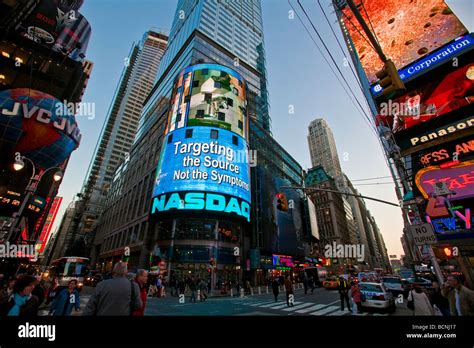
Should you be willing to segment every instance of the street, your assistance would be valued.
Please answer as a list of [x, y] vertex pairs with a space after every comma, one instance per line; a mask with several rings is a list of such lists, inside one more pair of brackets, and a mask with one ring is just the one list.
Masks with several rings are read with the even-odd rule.
[[[287, 307], [285, 293], [281, 291], [275, 303], [272, 293], [266, 294], [263, 287], [261, 296], [257, 292], [252, 296], [246, 296], [242, 298], [238, 296], [210, 297], [204, 302], [189, 303], [189, 295], [186, 294], [185, 303], [179, 303], [178, 297], [172, 297], [168, 294], [165, 298], [148, 297], [145, 314], [147, 316], [268, 316], [312, 315], [317, 316], [347, 316], [353, 314], [346, 309], [341, 312], [340, 307], [339, 293], [335, 290], [327, 290], [323, 288], [315, 288], [312, 295], [310, 290], [306, 296], [303, 289], [295, 289], [294, 307]], [[357, 316], [409, 316], [413, 313], [406, 308], [406, 299], [403, 304], [397, 303], [396, 311], [390, 314], [368, 309]], [[73, 312], [73, 316], [80, 316], [95, 288], [85, 287], [81, 294], [80, 312]], [[46, 315], [48, 311], [42, 311], [41, 315]]]

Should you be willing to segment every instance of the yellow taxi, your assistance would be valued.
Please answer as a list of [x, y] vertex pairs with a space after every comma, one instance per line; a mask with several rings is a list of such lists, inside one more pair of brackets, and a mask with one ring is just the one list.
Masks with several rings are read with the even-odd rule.
[[327, 278], [326, 279], [323, 283], [323, 287], [326, 289], [337, 289], [338, 287], [338, 278], [334, 276], [331, 276]]

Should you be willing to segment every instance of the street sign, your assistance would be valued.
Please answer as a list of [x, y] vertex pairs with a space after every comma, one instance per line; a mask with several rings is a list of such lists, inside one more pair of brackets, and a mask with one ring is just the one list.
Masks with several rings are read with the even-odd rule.
[[435, 244], [437, 241], [436, 237], [434, 233], [432, 225], [429, 223], [422, 223], [424, 224], [412, 225], [409, 227], [412, 237], [414, 241], [416, 246], [427, 244]]

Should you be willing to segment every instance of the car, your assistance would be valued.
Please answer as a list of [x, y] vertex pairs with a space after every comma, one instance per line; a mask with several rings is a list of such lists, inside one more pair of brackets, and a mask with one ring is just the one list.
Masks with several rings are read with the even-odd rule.
[[376, 272], [370, 271], [372, 272], [359, 272], [358, 277], [359, 282], [371, 282], [380, 283], [381, 281], [379, 276]]
[[84, 280], [84, 285], [95, 286], [97, 285], [97, 283], [103, 280], [102, 274], [97, 271], [90, 271], [87, 275]]
[[323, 287], [326, 289], [337, 289], [338, 287], [338, 278], [333, 276], [331, 276], [327, 278], [326, 279], [323, 283]]
[[382, 277], [382, 282], [386, 289], [395, 294], [402, 294], [406, 297], [408, 295], [408, 291], [406, 287], [403, 283], [401, 278], [400, 277], [392, 276], [386, 276]]
[[395, 311], [395, 301], [393, 295], [383, 284], [374, 282], [360, 282], [359, 286], [362, 297], [363, 300], [361, 304], [363, 308], [368, 308], [387, 311], [391, 312]]
[[416, 278], [412, 277], [407, 279], [407, 283], [409, 284], [412, 289], [414, 285], [418, 285], [423, 288], [429, 290], [432, 288], [432, 282], [429, 280], [425, 278]]

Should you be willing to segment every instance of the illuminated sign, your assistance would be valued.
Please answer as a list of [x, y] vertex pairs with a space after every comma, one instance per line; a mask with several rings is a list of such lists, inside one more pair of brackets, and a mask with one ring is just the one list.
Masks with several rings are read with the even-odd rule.
[[[360, 2], [364, 6], [358, 6], [361, 14], [376, 35], [377, 40], [386, 56], [391, 58], [398, 69], [403, 68], [449, 43], [457, 37], [467, 34], [467, 30], [443, 0], [416, 1], [410, 0], [372, 0]], [[341, 19], [343, 28], [351, 38], [360, 61], [370, 84], [377, 82], [376, 72], [382, 69], [383, 63], [368, 41], [361, 26], [348, 6], [342, 10]], [[417, 72], [414, 67], [411, 72], [418, 73], [423, 68], [419, 67]], [[448, 59], [442, 55], [436, 59]], [[424, 63], [425, 70], [428, 63]]]
[[176, 192], [174, 193], [163, 194], [153, 198], [152, 209], [151, 213], [168, 212], [171, 210], [204, 210], [210, 212], [221, 212], [231, 214], [235, 214], [244, 218], [250, 223], [250, 204], [236, 197], [230, 197], [222, 194], [199, 192], [189, 192], [185, 193], [181, 192]]
[[[472, 214], [471, 213], [471, 209], [467, 208], [463, 211], [456, 210], [452, 211], [452, 216], [440, 218], [431, 218], [430, 216], [426, 216], [427, 222], [431, 223], [436, 233], [445, 234], [458, 234], [464, 230], [472, 230], [473, 223], [474, 223]], [[473, 230], [470, 232], [468, 231], [467, 234], [474, 238]], [[463, 234], [466, 236], [466, 233]]]
[[61, 197], [55, 197], [51, 206], [48, 213], [41, 232], [39, 236], [39, 239], [36, 246], [39, 253], [43, 253], [45, 247], [49, 240], [50, 233], [56, 217], [63, 198]]
[[[428, 69], [438, 65], [446, 61], [455, 55], [457, 55], [471, 47], [474, 46], [474, 38], [471, 34], [457, 38], [453, 43], [447, 45], [424, 58], [400, 70], [399, 73], [401, 80], [404, 81], [420, 74]], [[371, 87], [372, 94], [376, 96], [381, 93], [382, 89], [378, 83]]]
[[474, 127], [474, 117], [468, 117], [466, 119], [452, 123], [442, 127], [434, 129], [428, 132], [412, 137], [407, 140], [403, 139], [397, 140], [397, 144], [403, 149], [405, 149], [414, 146], [423, 145], [437, 139], [442, 138], [449, 135], [469, 129]]
[[456, 193], [449, 199], [454, 201], [474, 197], [474, 159], [448, 168], [441, 169], [439, 166], [428, 167], [421, 170], [416, 174], [415, 181], [418, 188], [426, 200], [434, 196], [434, 184], [441, 182], [446, 182], [448, 189], [453, 191]]
[[424, 166], [429, 166], [433, 164], [441, 162], [445, 162], [452, 159], [452, 160], [456, 161], [474, 152], [474, 140], [465, 140], [465, 141], [454, 143], [456, 144], [443, 145], [445, 146], [434, 148], [436, 149], [431, 148], [427, 151], [422, 152], [418, 154], [419, 163]]
[[243, 217], [246, 221], [250, 222], [250, 170], [246, 137], [248, 132], [247, 126], [245, 84], [240, 75], [228, 68], [214, 64], [201, 64], [186, 68], [177, 77], [171, 100], [165, 137], [160, 156], [153, 195], [153, 204], [151, 214], [199, 210], [216, 213], [225, 213]]
[[286, 267], [292, 267], [296, 266], [294, 264], [293, 257], [291, 256], [281, 255], [273, 254], [273, 266]]
[[[379, 122], [381, 121], [395, 133], [399, 132], [470, 105], [474, 102], [474, 96], [472, 91], [474, 87], [474, 63], [470, 63], [456, 68], [448, 73], [434, 76], [420, 88], [408, 92], [393, 101], [390, 104], [397, 107], [387, 113], [384, 102], [380, 111], [381, 115], [378, 116]], [[424, 140], [419, 139], [421, 143]]]

